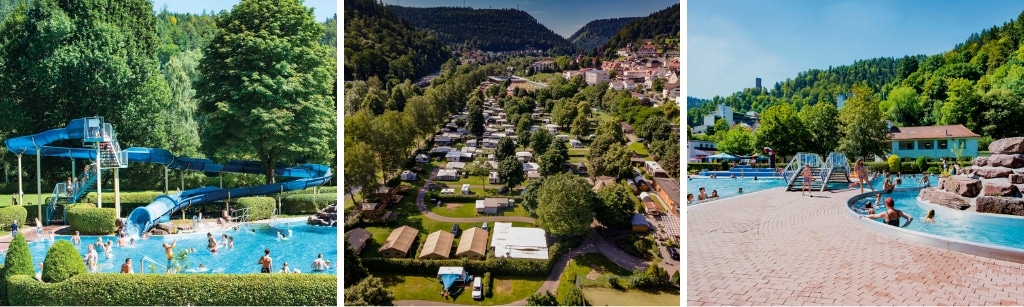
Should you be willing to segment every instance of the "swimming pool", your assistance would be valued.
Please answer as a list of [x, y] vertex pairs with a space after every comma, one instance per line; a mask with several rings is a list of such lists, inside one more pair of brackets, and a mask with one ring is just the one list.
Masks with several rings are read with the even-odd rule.
[[[1019, 217], [977, 213], [972, 211], [962, 211], [922, 202], [917, 199], [920, 190], [915, 189], [907, 191], [898, 191], [892, 194], [883, 195], [883, 197], [893, 197], [896, 209], [901, 210], [914, 217], [914, 221], [905, 229], [947, 238], [1011, 248], [1024, 249], [1024, 219]], [[855, 201], [850, 209], [864, 215], [862, 208], [866, 201], [874, 201], [874, 197]], [[923, 221], [927, 211], [932, 209], [936, 210], [935, 222], [931, 223]], [[880, 223], [884, 221], [881, 219], [876, 220]], [[901, 220], [901, 225], [906, 221]], [[877, 208], [875, 212], [881, 212]]]
[[[752, 177], [744, 178], [726, 178], [720, 177], [716, 179], [704, 178], [692, 178], [687, 181], [687, 194], [693, 194], [696, 200], [700, 187], [705, 187], [705, 191], [707, 195], [711, 195], [713, 190], [717, 190], [720, 198], [725, 198], [739, 195], [737, 190], [742, 187], [745, 194], [748, 193], [786, 186], [785, 181], [780, 178], [759, 178], [755, 181]], [[694, 204], [698, 203], [695, 200]]]
[[[194, 248], [183, 261], [177, 264], [182, 266], [182, 273], [260, 273], [260, 265], [256, 263], [263, 254], [264, 249], [270, 249], [275, 273], [279, 271], [285, 261], [292, 270], [297, 269], [304, 273], [310, 273], [312, 261], [321, 253], [326, 261], [331, 261], [331, 268], [323, 273], [336, 274], [334, 267], [338, 264], [337, 245], [337, 228], [310, 226], [305, 224], [305, 217], [278, 221], [274, 223], [252, 223], [239, 230], [209, 230], [220, 243], [222, 233], [234, 238], [235, 248], [222, 248], [216, 253], [211, 253], [207, 248], [207, 230], [197, 233], [166, 236], [153, 236], [146, 240], [136, 240], [135, 246], [117, 247], [115, 236], [81, 236], [81, 244], [76, 246], [83, 257], [87, 252], [88, 244], [97, 242], [98, 237], [105, 241], [115, 241], [111, 257], [107, 257], [101, 249], [97, 250], [99, 257], [97, 272], [119, 272], [126, 258], [131, 258], [135, 272], [140, 273], [140, 267], [145, 269], [143, 273], [165, 273], [167, 261], [162, 244], [177, 239], [175, 254], [190, 248]], [[36, 272], [40, 271], [38, 264], [44, 261], [46, 253], [52, 243], [45, 241], [28, 243], [36, 268]], [[277, 240], [277, 233], [288, 234], [292, 230], [288, 240]], [[56, 236], [55, 240], [70, 240], [72, 236]], [[201, 263], [205, 268], [199, 269]], [[5, 260], [5, 254], [0, 259]]]

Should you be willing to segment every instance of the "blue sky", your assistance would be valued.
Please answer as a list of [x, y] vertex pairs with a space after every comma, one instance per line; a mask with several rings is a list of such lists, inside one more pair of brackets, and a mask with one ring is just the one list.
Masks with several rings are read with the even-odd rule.
[[588, 22], [599, 19], [627, 17], [644, 17], [650, 14], [680, 2], [679, 0], [646, 0], [642, 1], [598, 0], [583, 1], [577, 0], [560, 1], [540, 0], [496, 0], [492, 1], [478, 0], [383, 0], [385, 4], [397, 5], [411, 7], [434, 7], [447, 6], [451, 7], [500, 8], [518, 8], [529, 13], [541, 23], [558, 34], [568, 38]]
[[913, 0], [887, 1], [875, 0], [831, 1], [790, 0], [760, 1], [731, 1], [689, 0], [687, 4], [687, 96], [710, 98], [715, 95], [726, 96], [747, 87], [754, 87], [755, 77], [762, 77], [762, 85], [770, 87], [809, 69], [852, 64], [855, 60], [879, 57], [900, 57], [910, 54], [935, 54], [952, 49], [956, 44], [964, 42], [971, 34], [1013, 20], [1024, 11], [1024, 1], [935, 1]]
[[[217, 12], [223, 10], [229, 10], [236, 4], [240, 2], [237, 0], [153, 0], [155, 10], [159, 11], [166, 5], [169, 12], [188, 13], [202, 13], [204, 9], [208, 12]], [[316, 20], [321, 22], [335, 15], [338, 11], [338, 0], [304, 0], [304, 5], [308, 7], [313, 7]]]

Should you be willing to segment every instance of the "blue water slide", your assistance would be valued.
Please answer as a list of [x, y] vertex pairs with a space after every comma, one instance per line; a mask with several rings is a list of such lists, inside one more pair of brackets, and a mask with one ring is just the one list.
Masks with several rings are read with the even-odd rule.
[[[167, 220], [171, 214], [188, 206], [202, 204], [226, 199], [257, 195], [263, 195], [304, 189], [323, 185], [333, 177], [329, 166], [318, 164], [304, 164], [293, 166], [279, 164], [275, 166], [275, 175], [297, 179], [287, 182], [236, 188], [228, 190], [216, 187], [205, 187], [159, 196], [149, 205], [137, 208], [129, 214], [126, 228], [131, 231], [128, 235], [140, 235], [151, 228], [162, 219]], [[101, 141], [99, 137], [88, 136], [85, 132], [99, 124], [96, 118], [73, 119], [66, 127], [49, 130], [38, 134], [10, 138], [5, 141], [8, 150], [16, 154], [34, 155], [38, 152], [42, 156], [61, 157], [83, 159], [96, 159], [97, 153], [96, 149], [46, 146], [51, 143], [64, 140]], [[133, 147], [123, 150], [129, 162], [150, 163], [164, 165], [170, 169], [199, 171], [209, 174], [232, 173], [264, 174], [262, 162], [233, 160], [221, 165], [208, 159], [178, 157], [165, 149], [153, 148]]]

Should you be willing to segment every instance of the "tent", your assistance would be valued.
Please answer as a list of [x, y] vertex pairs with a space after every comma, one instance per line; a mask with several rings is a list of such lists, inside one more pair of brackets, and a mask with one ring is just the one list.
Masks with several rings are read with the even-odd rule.
[[710, 155], [712, 155], [711, 154], [705, 151], [698, 149], [692, 149], [692, 148], [688, 150], [688, 155], [690, 159], [699, 159], [704, 158]]
[[464, 283], [468, 280], [468, 275], [466, 271], [463, 267], [439, 267], [438, 277], [441, 281], [444, 287], [443, 289], [447, 289], [451, 288], [455, 281], [460, 281]]
[[723, 160], [730, 160], [734, 161], [739, 159], [737, 157], [726, 153], [719, 153], [719, 154], [708, 156], [707, 159], [720, 161]]

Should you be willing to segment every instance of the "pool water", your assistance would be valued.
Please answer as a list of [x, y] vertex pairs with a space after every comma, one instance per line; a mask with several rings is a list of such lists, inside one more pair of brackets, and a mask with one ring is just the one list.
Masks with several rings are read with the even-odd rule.
[[[322, 273], [335, 274], [335, 266], [338, 262], [337, 247], [337, 228], [305, 225], [305, 218], [280, 221], [271, 224], [263, 223], [246, 224], [246, 227], [238, 230], [210, 230], [220, 245], [222, 233], [234, 238], [234, 248], [219, 247], [218, 253], [212, 253], [207, 247], [207, 230], [199, 233], [165, 236], [153, 236], [146, 240], [136, 239], [135, 246], [117, 247], [115, 236], [81, 236], [81, 244], [76, 245], [83, 258], [88, 251], [88, 244], [97, 242], [97, 238], [107, 241], [114, 241], [112, 257], [108, 258], [101, 249], [96, 250], [99, 256], [98, 272], [120, 272], [121, 265], [130, 257], [136, 273], [140, 273], [140, 267], [145, 269], [143, 273], [165, 273], [167, 261], [162, 244], [177, 239], [176, 246], [173, 250], [175, 254], [190, 248], [194, 248], [183, 261], [176, 263], [182, 268], [181, 273], [260, 273], [260, 265], [256, 263], [268, 248], [271, 252], [274, 272], [280, 271], [282, 264], [287, 261], [291, 270], [298, 269], [303, 273], [310, 273], [312, 263], [321, 252], [325, 260], [331, 261], [331, 268]], [[37, 273], [41, 271], [37, 265], [44, 261], [46, 253], [52, 243], [45, 241], [30, 242], [29, 247]], [[276, 233], [288, 234], [290, 229], [291, 233], [288, 240], [279, 240]], [[72, 236], [56, 236], [55, 240], [70, 240]], [[200, 264], [204, 265], [205, 269], [199, 269]], [[0, 260], [5, 260], [4, 254]]]
[[705, 187], [706, 194], [710, 196], [713, 190], [717, 190], [720, 199], [739, 195], [738, 189], [742, 187], [744, 191], [744, 194], [759, 191], [786, 186], [785, 181], [780, 178], [759, 178], [755, 181], [752, 177], [740, 178], [728, 178], [718, 177], [717, 179], [703, 178], [692, 178], [687, 181], [687, 194], [694, 194], [694, 204], [697, 204], [696, 197], [699, 193], [699, 187]]
[[[913, 222], [905, 229], [943, 237], [973, 242], [1020, 249], [1024, 249], [1024, 218], [962, 211], [918, 201], [919, 189], [910, 191], [899, 191], [882, 197], [893, 197], [896, 210], [902, 210], [914, 218]], [[874, 202], [874, 198], [859, 200], [853, 206], [854, 211], [864, 215], [862, 208], [866, 201]], [[935, 222], [930, 223], [923, 220], [929, 209], [936, 209]], [[901, 219], [901, 225], [907, 220]], [[877, 208], [875, 212], [882, 212]], [[877, 219], [879, 223], [884, 219]]]

